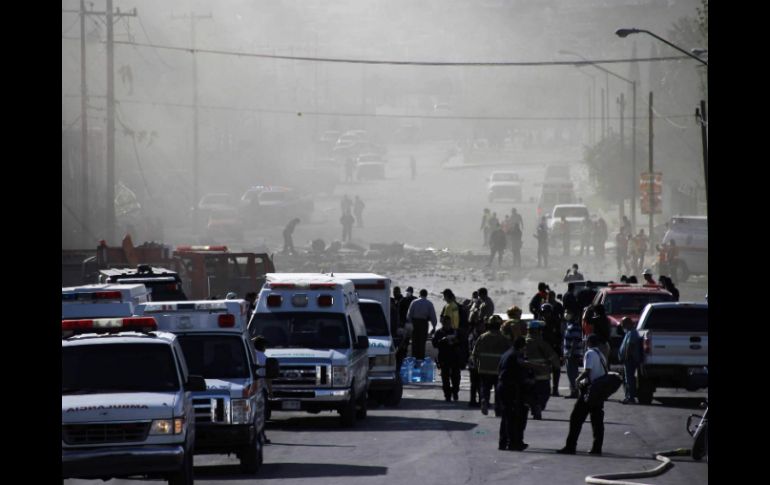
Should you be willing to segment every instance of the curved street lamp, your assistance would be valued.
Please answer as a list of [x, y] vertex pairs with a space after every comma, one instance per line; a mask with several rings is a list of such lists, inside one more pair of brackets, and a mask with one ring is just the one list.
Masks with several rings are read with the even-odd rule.
[[698, 61], [707, 66], [708, 66], [708, 62], [693, 54], [677, 46], [670, 42], [647, 30], [643, 29], [629, 28], [624, 29], [619, 29], [615, 32], [618, 37], [624, 38], [631, 34], [641, 33], [645, 33], [655, 38], [690, 57]]

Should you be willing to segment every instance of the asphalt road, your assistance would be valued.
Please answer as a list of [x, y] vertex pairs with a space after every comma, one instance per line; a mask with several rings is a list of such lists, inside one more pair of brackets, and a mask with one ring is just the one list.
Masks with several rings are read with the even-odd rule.
[[[496, 446], [500, 419], [468, 407], [468, 373], [464, 370], [459, 403], [445, 403], [439, 383], [407, 385], [399, 408], [370, 408], [368, 416], [351, 429], [340, 428], [337, 413], [326, 412], [319, 414], [275, 412], [266, 432], [272, 443], [265, 448], [265, 463], [255, 478], [240, 474], [235, 456], [207, 455], [195, 457], [195, 483], [240, 485], [255, 482], [325, 485], [366, 484], [510, 484], [579, 484], [590, 474], [650, 469], [660, 464], [651, 458], [651, 452], [691, 446], [691, 439], [684, 429], [687, 415], [699, 412], [696, 407], [706, 393], [680, 390], [660, 390], [651, 406], [619, 404], [622, 388], [605, 406], [605, 432], [604, 455], [597, 457], [586, 454], [591, 445], [591, 423], [585, 422], [576, 456], [555, 455], [555, 450], [562, 447], [567, 434], [569, 415], [575, 400], [551, 397], [541, 421], [529, 421], [524, 439], [531, 446], [524, 452], [499, 451]], [[708, 461], [695, 462], [690, 457], [676, 457], [674, 467], [661, 476], [643, 480], [652, 484], [702, 485], [708, 483]], [[111, 480], [110, 484], [159, 483], [134, 480]], [[100, 481], [66, 480], [68, 484], [105, 483]], [[562, 394], [566, 392], [566, 376], [561, 377]]]

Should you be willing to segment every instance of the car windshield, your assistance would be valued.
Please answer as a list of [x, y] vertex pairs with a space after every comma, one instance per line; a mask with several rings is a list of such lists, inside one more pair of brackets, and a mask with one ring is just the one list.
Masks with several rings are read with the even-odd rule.
[[569, 218], [584, 218], [589, 216], [588, 208], [584, 207], [558, 207], [555, 209], [554, 216], [556, 218], [566, 217]]
[[673, 299], [672, 295], [665, 293], [619, 293], [607, 295], [604, 303], [607, 314], [627, 315], [628, 314], [640, 314], [644, 308], [648, 303], [667, 302]]
[[693, 307], [677, 307], [673, 308], [651, 308], [650, 312], [647, 317], [643, 329], [652, 330], [676, 332], [708, 332], [708, 309], [703, 307], [699, 308]]
[[152, 344], [137, 344], [117, 343], [113, 344], [81, 345], [62, 347], [62, 394], [110, 393], [115, 392], [167, 392], [180, 390], [179, 377], [170, 345]]
[[323, 312], [275, 312], [271, 313], [256, 313], [250, 323], [249, 330], [252, 336], [263, 335], [267, 341], [269, 347], [280, 348], [349, 348], [350, 341], [344, 315], [339, 313]]
[[511, 182], [519, 180], [518, 174], [512, 173], [494, 173], [492, 176], [492, 182]]
[[359, 302], [359, 306], [362, 314], [367, 331], [367, 336], [389, 336], [390, 334], [385, 316], [383, 312], [382, 304], [376, 303]]
[[246, 378], [250, 375], [248, 365], [248, 360], [242, 338], [238, 336], [190, 335], [179, 335], [179, 340], [183, 350], [190, 374], [203, 376], [208, 379]]

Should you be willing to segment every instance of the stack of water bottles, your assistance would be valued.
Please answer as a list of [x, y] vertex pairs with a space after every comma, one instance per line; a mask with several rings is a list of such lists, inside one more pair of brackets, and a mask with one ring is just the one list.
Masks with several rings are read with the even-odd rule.
[[436, 365], [430, 357], [418, 360], [413, 357], [407, 357], [404, 360], [400, 371], [402, 382], [409, 383], [417, 383], [434, 382]]

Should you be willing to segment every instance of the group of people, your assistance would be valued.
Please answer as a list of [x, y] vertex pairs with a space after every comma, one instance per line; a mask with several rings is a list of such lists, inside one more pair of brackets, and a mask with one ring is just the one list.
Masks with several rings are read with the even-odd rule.
[[620, 229], [615, 238], [616, 248], [616, 262], [618, 272], [624, 271], [628, 273], [640, 273], [644, 265], [645, 255], [648, 249], [649, 239], [642, 227], [636, 235], [632, 235], [631, 224], [625, 215]]
[[506, 214], [504, 220], [500, 223], [496, 212], [492, 212], [487, 208], [485, 208], [480, 229], [483, 233], [485, 247], [489, 247], [491, 252], [487, 266], [490, 266], [496, 255], [498, 258], [498, 264], [502, 265], [502, 258], [506, 248], [510, 248], [513, 256], [513, 267], [521, 267], [521, 252], [522, 242], [523, 218], [514, 207], [510, 214]]

